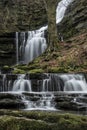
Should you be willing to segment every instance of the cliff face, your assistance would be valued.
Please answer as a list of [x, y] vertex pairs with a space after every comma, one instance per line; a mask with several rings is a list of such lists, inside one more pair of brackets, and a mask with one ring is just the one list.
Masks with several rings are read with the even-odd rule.
[[[0, 0], [0, 33], [11, 32], [13, 32], [25, 30], [30, 30], [35, 29], [44, 25], [47, 24], [47, 14], [45, 8], [45, 4], [44, 6], [43, 0], [10, 0]], [[76, 32], [79, 32], [84, 29], [85, 31], [87, 27], [87, 0], [83, 0], [77, 1], [79, 0], [74, 0], [72, 4], [69, 7], [66, 12], [66, 13], [65, 17], [59, 26], [58, 30], [59, 29], [62, 28], [61, 31], [63, 32], [67, 32], [67, 36], [69, 37], [71, 35]]]
[[32, 0], [34, 1], [30, 0], [0, 0], [0, 33], [7, 32], [14, 32], [24, 30], [29, 30], [38, 28], [38, 27], [43, 25], [47, 23], [47, 19], [46, 12], [43, 1], [41, 0]]
[[16, 62], [16, 52], [15, 54], [16, 50], [15, 47], [16, 49], [15, 44], [15, 37], [14, 33], [5, 33], [4, 35], [0, 35], [0, 66], [7, 65], [5, 64], [9, 65], [17, 63]]
[[87, 0], [83, 0], [77, 1], [79, 0], [74, 0], [67, 10], [65, 16], [63, 20], [58, 26], [58, 30], [63, 34], [64, 38], [68, 38], [73, 36], [79, 33], [81, 33], [87, 31]]
[[15, 59], [16, 54], [15, 43], [15, 33], [12, 32], [21, 31], [25, 31], [39, 28], [39, 27], [44, 25], [47, 24], [47, 17], [45, 7], [43, 1], [43, 0], [11, 0], [0, 0], [0, 66], [4, 66], [2, 65], [6, 64], [10, 65], [15, 63], [16, 61], [16, 57]]

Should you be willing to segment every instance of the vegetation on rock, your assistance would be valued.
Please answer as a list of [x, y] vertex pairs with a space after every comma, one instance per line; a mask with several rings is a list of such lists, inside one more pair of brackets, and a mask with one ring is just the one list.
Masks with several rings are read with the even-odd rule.
[[35, 111], [37, 112], [33, 111], [27, 112], [18, 111], [0, 110], [0, 130], [38, 130], [36, 129], [41, 130], [65, 130], [63, 129], [70, 130], [84, 130], [82, 129], [86, 130], [87, 128], [87, 117], [85, 116], [76, 115], [72, 114], [60, 114], [57, 112], [41, 112]]

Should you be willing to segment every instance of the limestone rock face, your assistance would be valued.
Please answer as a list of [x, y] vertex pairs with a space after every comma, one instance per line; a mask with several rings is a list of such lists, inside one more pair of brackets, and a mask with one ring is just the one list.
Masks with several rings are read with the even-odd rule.
[[73, 36], [74, 35], [78, 33], [82, 33], [83, 31], [87, 31], [87, 2], [86, 0], [82, 0], [78, 1], [79, 0], [73, 0], [72, 4], [69, 6], [67, 10], [64, 18], [60, 24], [58, 26], [58, 30], [63, 34], [64, 38], [68, 38]]
[[7, 32], [14, 32], [24, 30], [29, 30], [37, 28], [42, 25], [46, 24], [47, 22], [46, 12], [45, 7], [43, 1], [43, 0], [15, 0], [0, 0], [0, 33]]
[[[44, 3], [43, 0], [10, 0], [0, 0], [0, 33], [11, 32], [21, 31], [23, 30], [27, 31], [28, 30], [32, 30], [40, 27], [47, 24], [47, 17], [46, 8]], [[82, 0], [78, 1], [74, 0], [67, 10], [66, 13], [65, 17], [61, 23], [60, 26], [58, 29], [62, 32], [66, 33], [67, 31], [66, 37], [68, 37], [73, 34], [78, 32], [84, 29], [86, 30], [87, 26], [87, 0]], [[62, 26], [62, 29], [59, 29], [61, 28]], [[66, 27], [65, 25], [66, 23]]]

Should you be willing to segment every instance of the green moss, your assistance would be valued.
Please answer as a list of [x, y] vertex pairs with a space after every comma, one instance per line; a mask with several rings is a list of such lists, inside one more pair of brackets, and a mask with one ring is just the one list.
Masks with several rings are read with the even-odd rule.
[[19, 65], [15, 67], [18, 69], [22, 69], [20, 70], [28, 71], [29, 69], [30, 68], [26, 65]]
[[12, 73], [15, 74], [22, 74], [27, 73], [23, 70], [15, 68]]
[[33, 111], [26, 112], [20, 111], [14, 111], [0, 110], [0, 130], [86, 130], [87, 128], [87, 118], [86, 116], [82, 116], [73, 114], [60, 114], [57, 112], [49, 112]]
[[41, 69], [33, 69], [28, 72], [33, 74], [34, 73], [41, 73], [45, 72]]
[[69, 71], [65, 69], [67, 68], [61, 67], [52, 67], [48, 69], [48, 72], [51, 73], [65, 73], [63, 72], [67, 73]]
[[2, 69], [4, 70], [8, 70], [11, 69], [10, 66], [6, 65], [5, 66], [4, 65]]
[[35, 63], [33, 63], [28, 66], [29, 70], [36, 69], [37, 68], [38, 69], [39, 68], [39, 64]]
[[11, 117], [7, 116], [2, 116], [4, 117], [0, 117], [0, 130], [46, 130], [44, 129], [49, 130], [51, 130], [51, 126], [46, 123], [47, 122], [33, 120], [27, 119], [18, 118], [10, 116]]

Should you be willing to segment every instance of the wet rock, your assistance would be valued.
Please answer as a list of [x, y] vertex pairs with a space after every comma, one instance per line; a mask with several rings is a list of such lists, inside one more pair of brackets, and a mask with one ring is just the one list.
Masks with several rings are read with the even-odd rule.
[[55, 107], [58, 109], [69, 110], [73, 111], [71, 110], [78, 111], [78, 110], [81, 111], [85, 111], [87, 108], [87, 98], [83, 97], [78, 97], [80, 96], [77, 97], [73, 96], [75, 97], [69, 96], [59, 96], [54, 99], [56, 104]]
[[0, 109], [24, 109], [25, 108], [25, 104], [23, 103], [21, 95], [15, 94], [1, 93], [0, 94]]
[[0, 109], [24, 109], [25, 107], [24, 103], [19, 100], [5, 99], [1, 100], [0, 101]]
[[[12, 65], [16, 63], [16, 47], [14, 43], [15, 43], [15, 33], [6, 33], [4, 34], [0, 34], [0, 66], [9, 65], [7, 66]], [[7, 69], [8, 68], [3, 69], [5, 68], [2, 68], [2, 72], [3, 70], [7, 71], [8, 70], [9, 72], [9, 68]]]
[[42, 73], [43, 74], [37, 73], [36, 74], [32, 74], [28, 75], [30, 76], [30, 79], [36, 79], [40, 80], [45, 79], [48, 77], [46, 74]]

